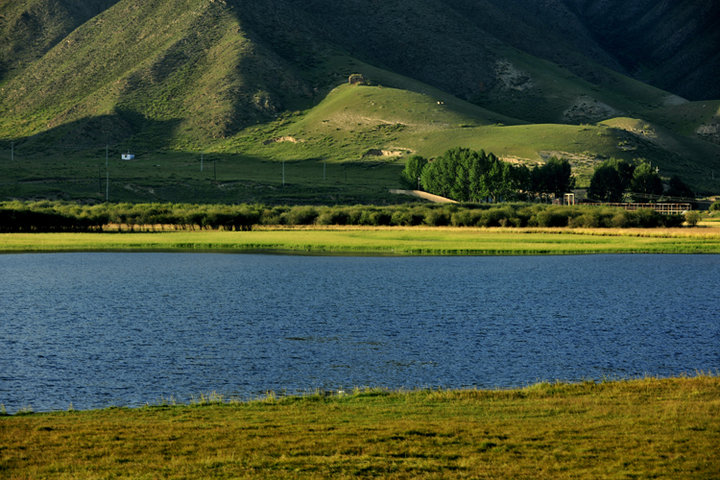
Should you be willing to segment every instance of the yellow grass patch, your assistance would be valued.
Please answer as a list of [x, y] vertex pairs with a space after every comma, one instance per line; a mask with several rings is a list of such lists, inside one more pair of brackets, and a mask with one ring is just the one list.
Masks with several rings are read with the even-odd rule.
[[116, 233], [64, 233], [0, 234], [0, 252], [85, 251], [141, 251], [145, 250], [180, 251], [273, 252], [278, 253], [324, 254], [431, 255], [489, 255], [627, 253], [720, 253], [720, 227], [662, 229], [531, 229], [424, 227], [313, 227], [294, 228], [265, 228], [247, 232], [216, 231], [179, 231]]
[[563, 384], [542, 383], [523, 389], [503, 391], [421, 391], [408, 393], [363, 391], [341, 395], [274, 398], [245, 403], [206, 402], [194, 405], [23, 415], [0, 417], [0, 477], [5, 478], [379, 478], [667, 478], [716, 478], [720, 467], [716, 449], [720, 442], [720, 378], [701, 376], [693, 378], [651, 379], [601, 383]]

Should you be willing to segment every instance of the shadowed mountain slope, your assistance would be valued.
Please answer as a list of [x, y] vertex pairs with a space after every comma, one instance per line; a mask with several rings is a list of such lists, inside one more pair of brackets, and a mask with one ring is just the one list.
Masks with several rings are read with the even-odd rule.
[[686, 0], [657, 2], [653, 0], [565, 0], [598, 43], [631, 75], [638, 79], [693, 100], [720, 98], [720, 29], [717, 24], [720, 17], [720, 3], [712, 0]]

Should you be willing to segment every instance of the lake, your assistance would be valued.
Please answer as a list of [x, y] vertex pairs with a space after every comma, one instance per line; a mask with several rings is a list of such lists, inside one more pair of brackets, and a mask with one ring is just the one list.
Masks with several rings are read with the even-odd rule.
[[486, 257], [336, 257], [163, 253], [0, 254], [0, 401], [10, 413], [29, 407], [36, 411], [145, 405], [172, 398], [182, 403], [209, 391], [247, 400], [271, 391], [290, 394], [358, 387], [417, 388], [517, 387], [540, 381], [666, 376], [720, 369], [720, 317], [717, 298], [720, 281], [720, 255], [626, 255]]

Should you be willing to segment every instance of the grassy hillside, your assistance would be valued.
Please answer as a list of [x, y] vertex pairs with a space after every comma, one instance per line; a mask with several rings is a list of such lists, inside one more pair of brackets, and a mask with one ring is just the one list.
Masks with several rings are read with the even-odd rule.
[[[73, 122], [87, 125], [90, 119], [104, 116], [99, 128], [88, 128], [80, 136], [84, 139], [102, 142], [107, 135], [116, 140], [142, 131], [145, 137], [154, 136], [171, 143], [176, 136], [204, 139], [222, 137], [235, 132], [241, 126], [270, 118], [279, 111], [285, 97], [293, 99], [304, 94], [302, 87], [281, 60], [248, 39], [232, 12], [224, 3], [199, 0], [152, 1], [138, 2], [127, 0], [118, 3], [79, 28], [4, 86], [2, 131], [17, 137], [32, 135]], [[78, 128], [61, 128], [59, 136], [78, 133]]]
[[[105, 199], [104, 177], [110, 173], [114, 200], [140, 201], [392, 202], [387, 190], [398, 186], [398, 174], [406, 158], [414, 152], [431, 158], [456, 145], [494, 152], [507, 160], [535, 164], [555, 155], [572, 161], [581, 184], [586, 184], [594, 166], [610, 156], [652, 160], [666, 177], [677, 173], [699, 191], [716, 192], [720, 187], [712, 172], [720, 169], [720, 102], [690, 102], [612, 71], [614, 63], [560, 2], [554, 14], [515, 0], [503, 7], [492, 0], [482, 2], [491, 21], [474, 22], [482, 9], [465, 1], [417, 2], [409, 10], [387, 1], [366, 9], [363, 3], [337, 4], [322, 0], [300, 3], [287, 1], [125, 0], [114, 1], [34, 0], [0, 5], [0, 34], [13, 39], [0, 50], [11, 73], [0, 78], [0, 160], [0, 197], [5, 198], [58, 198], [96, 201]], [[522, 35], [540, 31], [544, 21], [568, 25], [548, 35], [547, 42], [566, 56], [561, 65], [542, 58], [555, 58], [545, 47], [530, 48]], [[370, 85], [350, 87], [346, 80], [353, 72], [365, 75]], [[136, 162], [118, 162], [119, 153], [130, 150], [138, 156]], [[212, 172], [199, 167], [201, 154], [214, 163]], [[572, 31], [578, 35], [564, 47], [559, 39]], [[502, 29], [515, 14], [514, 35]], [[105, 168], [105, 144], [111, 152], [108, 172]], [[653, 135], [638, 125], [652, 125]]]
[[39, 58], [75, 29], [116, 2], [118, 0], [27, 0], [0, 2], [0, 83], [7, 78]]
[[[699, 188], [716, 189], [712, 169], [720, 170], [719, 146], [677, 134], [671, 130], [639, 119], [620, 117], [596, 125], [528, 124], [498, 115], [429, 87], [407, 81], [414, 91], [378, 85], [340, 85], [314, 108], [284, 115], [273, 121], [245, 128], [229, 138], [209, 140], [205, 146], [182, 137], [173, 137], [178, 141], [185, 141], [190, 151], [162, 144], [164, 123], [156, 122], [157, 137], [137, 135], [111, 147], [109, 169], [105, 169], [105, 148], [78, 149], [61, 142], [49, 153], [41, 148], [49, 138], [68, 139], [62, 128], [15, 145], [14, 162], [0, 162], [0, 194], [7, 198], [54, 198], [96, 201], [105, 199], [105, 178], [109, 173], [111, 201], [139, 201], [309, 203], [395, 202], [403, 199], [389, 194], [387, 190], [399, 187], [399, 173], [407, 156], [418, 154], [431, 158], [457, 146], [493, 152], [509, 161], [536, 164], [554, 155], [571, 161], [580, 185], [587, 185], [594, 166], [608, 157], [652, 159], [666, 177], [676, 173]], [[138, 155], [135, 161], [123, 162], [118, 156], [127, 149]], [[703, 164], [693, 161], [692, 153], [704, 159]], [[387, 74], [387, 80], [402, 81]]]

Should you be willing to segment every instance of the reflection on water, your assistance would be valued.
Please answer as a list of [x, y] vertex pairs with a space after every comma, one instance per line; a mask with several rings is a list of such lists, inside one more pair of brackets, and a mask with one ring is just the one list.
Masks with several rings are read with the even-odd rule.
[[270, 390], [291, 393], [359, 386], [406, 387], [495, 387], [520, 386], [540, 380], [666, 375], [717, 370], [720, 365], [720, 320], [716, 305], [720, 255], [690, 256], [446, 257], [379, 258], [147, 253], [73, 253], [0, 256], [0, 400], [11, 412], [28, 405], [37, 410], [98, 407], [152, 403], [172, 396], [182, 401], [212, 391], [247, 399]]

